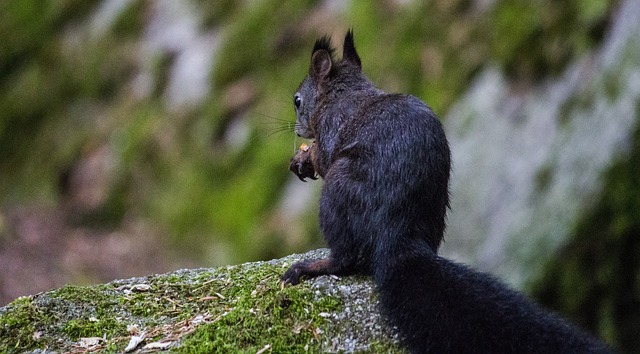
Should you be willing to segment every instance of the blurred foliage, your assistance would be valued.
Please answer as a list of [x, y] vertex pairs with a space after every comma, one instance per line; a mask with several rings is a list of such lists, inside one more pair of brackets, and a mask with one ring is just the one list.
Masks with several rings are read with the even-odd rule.
[[537, 80], [561, 73], [562, 69], [573, 59], [586, 52], [602, 39], [614, 1], [601, 1], [597, 0], [560, 2], [539, 0], [535, 1], [515, 0], [517, 1], [505, 1], [496, 9], [491, 28], [492, 41], [491, 48], [492, 54], [503, 66], [508, 74], [522, 80]]
[[[146, 27], [153, 15], [151, 2], [131, 1], [103, 33], [89, 30], [92, 14], [105, 3], [97, 1], [3, 2], [0, 11], [0, 33], [4, 39], [0, 45], [0, 148], [3, 154], [0, 163], [0, 203], [6, 206], [37, 200], [54, 205], [62, 203], [70, 188], [69, 174], [84, 159], [106, 146], [113, 166], [104, 178], [108, 194], [97, 209], [84, 211], [90, 224], [99, 220], [115, 226], [125, 218], [145, 217], [164, 227], [178, 248], [202, 258], [212, 249], [225, 250], [215, 262], [226, 263], [286, 253], [291, 250], [271, 251], [264, 244], [278, 245], [280, 236], [267, 226], [273, 219], [271, 212], [289, 176], [285, 166], [292, 151], [291, 134], [270, 135], [269, 124], [290, 125], [294, 118], [289, 102], [290, 96], [306, 71], [309, 49], [321, 30], [306, 28], [304, 23], [318, 16], [334, 17], [333, 29], [339, 33], [353, 26], [366, 73], [384, 89], [414, 93], [429, 102], [437, 112], [444, 113], [474, 75], [488, 62], [497, 61], [516, 80], [535, 79], [560, 72], [565, 64], [599, 42], [614, 1], [571, 1], [562, 3], [543, 1], [499, 1], [486, 9], [470, 0], [416, 2], [400, 5], [389, 1], [355, 2], [340, 10], [330, 9], [323, 1], [271, 1], [243, 2], [194, 0], [188, 3], [199, 17], [199, 32], [215, 31], [221, 38], [211, 77], [211, 95], [199, 105], [178, 110], [168, 109], [165, 96], [176, 54], [168, 50], [154, 56], [148, 65], [139, 53]], [[131, 84], [145, 67], [151, 67], [153, 88], [148, 94], [137, 97]], [[227, 102], [240, 82], [251, 97], [239, 106]], [[235, 146], [227, 136], [239, 125], [248, 131], [248, 142]]]
[[[547, 264], [544, 274], [531, 286], [533, 296], [548, 307], [567, 315], [576, 323], [586, 328], [592, 329], [624, 353], [640, 353], [637, 335], [640, 331], [640, 247], [640, 174], [640, 129], [635, 132], [635, 139], [631, 157], [614, 165], [607, 174], [604, 193], [591, 211], [585, 215], [574, 231], [575, 236], [561, 251], [557, 258]], [[640, 103], [636, 103], [636, 114], [640, 117]]]
[[[187, 3], [198, 18], [200, 33], [212, 31], [221, 38], [211, 77], [211, 94], [198, 105], [177, 110], [169, 108], [165, 96], [176, 54], [167, 49], [149, 59], [139, 54], [148, 23], [152, 21], [154, 4], [131, 0], [103, 32], [90, 29], [93, 14], [105, 3], [97, 1], [3, 2], [0, 11], [0, 34], [4, 39], [0, 45], [0, 185], [1, 205], [8, 206], [33, 201], [54, 205], [62, 204], [75, 187], [70, 176], [78, 165], [106, 146], [111, 167], [103, 177], [107, 195], [93, 210], [72, 209], [88, 224], [116, 225], [125, 218], [147, 218], [162, 226], [178, 248], [195, 257], [221, 263], [274, 256], [291, 251], [290, 246], [274, 251], [284, 238], [273, 226], [273, 210], [289, 177], [286, 165], [292, 150], [292, 134], [269, 134], [294, 121], [289, 98], [306, 72], [310, 47], [323, 30], [338, 34], [353, 26], [366, 73], [383, 89], [418, 94], [442, 115], [486, 62], [499, 62], [514, 80], [529, 81], [561, 72], [565, 64], [599, 43], [614, 1], [499, 1], [487, 8], [469, 0], [396, 3], [389, 1], [354, 2], [337, 11], [322, 1], [299, 2], [266, 0], [254, 2], [210, 1], [193, 0]], [[137, 96], [133, 83], [145, 68], [151, 68], [152, 90]], [[322, 16], [329, 18], [328, 28], [309, 28], [305, 23]], [[236, 145], [229, 136], [239, 125], [249, 137]], [[229, 103], [238, 93], [250, 96], [245, 102]], [[316, 226], [307, 229], [319, 240]], [[295, 241], [296, 247], [305, 247], [305, 242]], [[334, 38], [335, 46], [341, 45], [341, 38]]]

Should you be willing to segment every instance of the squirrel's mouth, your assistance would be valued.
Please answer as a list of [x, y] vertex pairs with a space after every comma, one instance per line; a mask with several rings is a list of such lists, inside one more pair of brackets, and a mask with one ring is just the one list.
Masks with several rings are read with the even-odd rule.
[[309, 131], [310, 130], [303, 129], [300, 127], [296, 127], [295, 132], [297, 136], [307, 139], [313, 139], [314, 137], [314, 136], [313, 132]]

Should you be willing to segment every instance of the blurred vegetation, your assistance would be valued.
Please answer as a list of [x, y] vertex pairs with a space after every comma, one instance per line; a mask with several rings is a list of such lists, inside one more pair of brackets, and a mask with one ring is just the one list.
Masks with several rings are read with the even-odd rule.
[[[640, 171], [640, 128], [635, 134], [631, 157], [614, 165], [606, 176], [605, 191], [596, 205], [574, 229], [575, 237], [560, 252], [557, 259], [548, 264], [545, 271], [535, 283], [531, 285], [532, 295], [548, 307], [568, 315], [577, 323], [598, 333], [609, 343], [614, 343], [623, 353], [639, 353], [637, 333], [640, 333], [640, 282], [640, 257], [640, 237]], [[636, 114], [640, 116], [640, 103], [636, 103]]]
[[[597, 44], [608, 20], [612, 1], [559, 2], [500, 1], [486, 9], [471, 1], [431, 1], [400, 5], [385, 1], [354, 3], [336, 12], [321, 1], [288, 2], [266, 1], [253, 2], [189, 1], [200, 24], [199, 32], [219, 31], [222, 38], [214, 63], [210, 95], [201, 104], [177, 111], [167, 110], [166, 93], [174, 52], [160, 52], [146, 64], [139, 53], [145, 29], [153, 14], [150, 2], [131, 1], [103, 33], [89, 30], [92, 15], [103, 3], [96, 1], [27, 1], [2, 3], [0, 33], [4, 39], [0, 49], [0, 151], [0, 203], [6, 207], [34, 200], [59, 205], [70, 187], [67, 176], [78, 162], [105, 146], [114, 166], [105, 178], [107, 195], [96, 209], [73, 210], [85, 215], [81, 220], [117, 225], [125, 218], [144, 217], [162, 225], [177, 247], [204, 258], [211, 244], [226, 250], [221, 263], [275, 256], [292, 250], [270, 250], [264, 244], [279, 245], [278, 237], [265, 226], [288, 178], [287, 161], [292, 152], [292, 134], [270, 135], [271, 124], [294, 119], [289, 103], [291, 94], [306, 72], [309, 50], [315, 38], [324, 32], [341, 33], [353, 26], [367, 74], [385, 90], [416, 93], [442, 115], [477, 71], [489, 62], [499, 62], [514, 80], [533, 80], [560, 72], [566, 63]], [[152, 67], [152, 90], [136, 98], [131, 84], [146, 66]], [[234, 147], [224, 138], [239, 120], [249, 125], [248, 141]], [[240, 107], [227, 102], [238, 85], [250, 96]], [[315, 16], [329, 17], [319, 29], [304, 26]]]
[[[199, 34], [212, 34], [218, 41], [210, 75], [210, 93], [198, 104], [172, 108], [166, 97], [176, 54], [167, 48], [144, 57], [144, 46], [157, 3], [140, 0], [130, 1], [104, 31], [94, 30], [93, 17], [105, 1], [45, 1], [26, 0], [0, 2], [0, 130], [0, 211], [24, 204], [41, 204], [68, 210], [71, 222], [91, 228], [117, 228], [126, 220], [144, 219], [161, 229], [179, 254], [207, 265], [222, 264], [275, 257], [321, 244], [313, 211], [295, 220], [283, 220], [276, 209], [290, 175], [286, 167], [293, 150], [294, 133], [272, 134], [294, 122], [291, 96], [306, 72], [313, 40], [324, 33], [334, 34], [334, 44], [341, 46], [341, 33], [353, 26], [365, 73], [383, 90], [413, 93], [428, 102], [441, 117], [478, 72], [489, 64], [500, 66], [517, 87], [523, 87], [560, 74], [568, 64], [597, 47], [607, 29], [616, 0], [527, 1], [523, 0], [486, 2], [466, 0], [340, 2], [340, 6], [323, 1], [210, 1], [198, 0], [184, 1], [197, 19]], [[626, 250], [625, 242], [632, 242], [634, 212], [640, 208], [621, 196], [614, 177], [611, 181], [612, 194], [603, 201], [605, 207], [594, 216], [612, 223], [584, 224], [578, 237], [598, 237]], [[92, 205], [74, 203], [74, 176], [79, 166], [96, 156], [107, 162], [98, 182], [103, 191]], [[558, 288], [560, 270], [551, 270], [547, 281], [552, 289], [536, 290], [537, 296], [566, 309], [582, 314], [591, 305], [581, 300], [563, 299], [557, 294], [572, 294]], [[587, 249], [571, 251], [576, 264], [567, 271], [585, 281], [591, 273], [583, 254], [593, 254], [593, 242], [575, 240]], [[586, 327], [603, 330], [596, 322], [614, 318], [609, 316], [581, 320]], [[150, 72], [150, 88], [140, 90], [135, 83], [146, 71]], [[609, 298], [603, 308], [615, 312], [620, 299]], [[596, 286], [604, 292], [616, 292], [605, 282]], [[624, 265], [612, 265], [619, 275]], [[630, 214], [617, 215], [618, 210], [630, 210]], [[623, 187], [638, 192], [639, 185]], [[562, 282], [575, 288], [573, 279]], [[244, 130], [245, 138], [233, 135]]]

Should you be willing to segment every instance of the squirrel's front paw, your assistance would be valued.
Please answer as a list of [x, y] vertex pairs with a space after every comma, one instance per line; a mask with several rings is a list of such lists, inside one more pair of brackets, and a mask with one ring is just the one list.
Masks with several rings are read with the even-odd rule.
[[304, 145], [299, 149], [291, 160], [289, 168], [292, 172], [296, 174], [301, 181], [306, 182], [305, 178], [309, 178], [313, 180], [317, 179], [315, 171], [311, 162], [311, 157], [309, 148], [304, 149]]
[[291, 161], [289, 169], [296, 174], [301, 181], [306, 182], [305, 178], [309, 178], [313, 180], [317, 179], [315, 171], [310, 163], [301, 162], [296, 160], [295, 156]]

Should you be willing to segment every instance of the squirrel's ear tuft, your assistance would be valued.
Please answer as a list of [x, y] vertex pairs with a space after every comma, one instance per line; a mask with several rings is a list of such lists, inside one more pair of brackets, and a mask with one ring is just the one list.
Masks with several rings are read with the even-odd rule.
[[324, 50], [329, 53], [332, 58], [334, 50], [331, 46], [331, 37], [326, 35], [321, 38], [317, 40], [316, 41], [313, 48], [312, 55], [316, 53], [316, 52], [320, 50]]
[[343, 53], [343, 60], [350, 62], [361, 68], [361, 61], [359, 56], [356, 51], [354, 41], [353, 35], [353, 31], [351, 28], [346, 34], [344, 42]]

